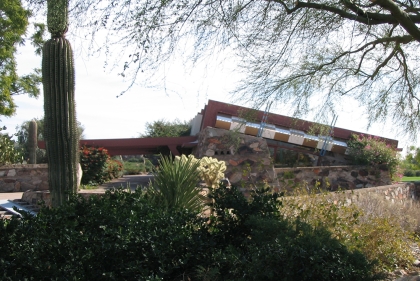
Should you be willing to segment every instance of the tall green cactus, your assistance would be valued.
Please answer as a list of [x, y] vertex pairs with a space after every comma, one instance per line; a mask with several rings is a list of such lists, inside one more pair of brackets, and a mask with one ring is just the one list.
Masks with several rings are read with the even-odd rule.
[[37, 124], [35, 120], [33, 120], [29, 122], [28, 137], [28, 144], [29, 160], [29, 164], [36, 164], [36, 159], [37, 139]]
[[71, 193], [77, 192], [77, 171], [79, 162], [78, 155], [78, 135], [76, 117], [74, 91], [74, 75], [73, 53], [69, 41], [64, 37], [68, 27], [68, 0], [48, 0], [47, 22], [48, 28], [52, 38], [45, 42], [43, 49], [42, 69], [44, 96], [44, 108], [45, 136], [48, 161], [49, 183], [49, 189], [51, 193], [51, 201], [53, 207], [62, 205], [68, 198]]

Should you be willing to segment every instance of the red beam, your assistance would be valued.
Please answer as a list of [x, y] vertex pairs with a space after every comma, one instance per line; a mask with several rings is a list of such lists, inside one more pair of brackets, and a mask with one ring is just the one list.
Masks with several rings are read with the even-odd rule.
[[[239, 117], [239, 112], [246, 112], [252, 109], [243, 107], [211, 100], [210, 99], [203, 111], [204, 111], [202, 122], [202, 129], [206, 128], [207, 126], [214, 127], [216, 120], [218, 114], [224, 114]], [[316, 123], [277, 114], [269, 113], [268, 118], [266, 123], [283, 127], [287, 129], [292, 128], [306, 132]], [[334, 127], [333, 133], [333, 137], [345, 140], [349, 140], [352, 134], [360, 135], [364, 133], [359, 132], [336, 127]], [[377, 136], [387, 143], [397, 148], [398, 144], [398, 140], [390, 139]], [[257, 122], [261, 122], [264, 112], [262, 111], [257, 111], [256, 116]], [[376, 137], [374, 135], [364, 134], [368, 136]]]
[[[169, 149], [173, 155], [180, 155], [178, 148], [182, 148], [185, 145], [191, 146], [190, 143], [197, 141], [198, 137], [196, 136], [187, 136], [185, 137], [173, 137], [151, 138], [140, 138], [118, 139], [102, 139], [80, 140], [80, 146], [84, 145], [98, 147], [103, 147], [107, 149], [110, 155], [135, 155], [153, 153], [157, 153], [159, 148], [165, 147]], [[45, 141], [38, 141], [38, 148], [45, 149]]]

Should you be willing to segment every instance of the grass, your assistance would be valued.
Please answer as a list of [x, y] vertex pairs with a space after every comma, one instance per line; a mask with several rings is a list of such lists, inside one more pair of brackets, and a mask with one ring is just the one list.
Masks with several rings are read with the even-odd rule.
[[146, 162], [146, 166], [144, 163], [138, 162], [131, 162], [127, 161], [125, 162], [124, 163], [124, 174], [129, 175], [134, 175], [139, 174], [146, 173], [151, 171], [152, 165], [149, 161]]
[[403, 176], [401, 180], [404, 182], [420, 181], [420, 177], [409, 177]]
[[85, 185], [81, 184], [83, 185], [80, 185], [80, 189], [90, 190], [97, 189], [98, 187], [98, 185], [88, 185], [90, 184]]

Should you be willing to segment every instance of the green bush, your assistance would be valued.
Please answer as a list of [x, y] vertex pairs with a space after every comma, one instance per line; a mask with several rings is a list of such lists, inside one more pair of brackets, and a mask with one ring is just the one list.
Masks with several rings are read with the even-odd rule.
[[283, 199], [284, 206], [281, 210], [283, 216], [287, 219], [292, 222], [299, 220], [309, 224], [316, 229], [321, 228], [319, 227], [328, 229], [333, 237], [339, 241], [349, 249], [362, 252], [370, 261], [375, 262], [375, 271], [390, 271], [395, 269], [396, 267], [405, 268], [411, 264], [413, 260], [408, 241], [408, 237], [413, 230], [404, 228], [403, 221], [415, 227], [417, 223], [414, 219], [403, 215], [404, 212], [398, 212], [395, 205], [390, 206], [383, 198], [376, 198], [372, 194], [367, 198], [360, 198], [355, 204], [347, 205], [342, 202], [347, 202], [345, 197], [341, 193], [335, 194], [322, 193], [320, 194], [308, 194], [301, 190], [301, 196], [287, 197]]
[[173, 160], [169, 157], [161, 157], [158, 168], [154, 170], [154, 177], [153, 182], [149, 185], [148, 190], [152, 202], [167, 211], [172, 210], [180, 210], [187, 209], [200, 213], [203, 203], [200, 193], [200, 189], [197, 188], [200, 177], [198, 169], [200, 162], [196, 161], [193, 157], [184, 157], [177, 157]]
[[221, 255], [216, 250], [208, 264], [207, 271], [222, 279], [229, 280], [373, 280], [377, 277], [372, 273], [372, 264], [358, 251], [350, 251], [336, 239], [331, 238], [331, 233], [323, 227], [315, 228], [299, 220], [289, 221], [282, 219], [280, 210], [282, 209], [279, 193], [270, 194], [268, 188], [263, 187], [252, 192], [250, 200], [246, 200], [236, 188], [221, 187], [211, 192], [210, 197], [214, 200], [212, 204], [213, 214], [208, 225], [217, 245], [224, 245], [219, 250], [225, 254]]
[[375, 167], [379, 165], [385, 165], [389, 169], [391, 176], [395, 176], [399, 162], [396, 149], [395, 147], [392, 147], [377, 137], [371, 137], [352, 135], [351, 140], [347, 143], [349, 155], [351, 156], [355, 164], [369, 165]]
[[415, 172], [412, 170], [405, 170], [404, 172], [404, 176], [409, 177], [414, 177], [415, 176]]
[[201, 259], [209, 249], [206, 230], [199, 230], [203, 220], [188, 212], [178, 212], [166, 213], [150, 204], [140, 191], [133, 193], [118, 191], [106, 193], [103, 197], [90, 197], [88, 201], [76, 196], [64, 207], [51, 209], [43, 208], [36, 217], [27, 216], [22, 219], [0, 220], [0, 275], [2, 280], [175, 280], [186, 273], [192, 272], [196, 265], [205, 261]]
[[[12, 141], [12, 136], [7, 135], [9, 134], [4, 134], [0, 133], [0, 165], [22, 163], [23, 161], [23, 150], [16, 147], [16, 143], [13, 139]], [[0, 131], [2, 131], [2, 128], [0, 128]]]
[[83, 146], [80, 151], [80, 161], [83, 172], [81, 183], [85, 185], [95, 185], [104, 183], [111, 180], [111, 179], [121, 177], [123, 174], [123, 164], [117, 160], [111, 159], [106, 149], [102, 147], [97, 148], [95, 147], [91, 147]]
[[418, 171], [415, 171], [415, 175], [416, 177], [420, 177], [420, 170], [416, 170]]
[[251, 200], [247, 200], [236, 188], [220, 186], [212, 192], [214, 215], [203, 219], [194, 212], [182, 211], [162, 212], [162, 208], [151, 203], [149, 195], [140, 189], [132, 193], [120, 190], [105, 193], [102, 197], [93, 196], [88, 199], [74, 197], [65, 205], [59, 208], [42, 208], [36, 217], [25, 215], [22, 219], [0, 220], [0, 275], [3, 280], [63, 280], [63, 276], [68, 280], [375, 280], [370, 264], [360, 253], [349, 251], [325, 229], [316, 229], [303, 222], [290, 223], [279, 216], [278, 194], [269, 194], [265, 189], [254, 192]]
[[145, 165], [143, 163], [135, 162], [125, 162], [124, 165], [124, 174], [131, 175], [135, 175], [143, 173], [146, 171]]
[[118, 160], [113, 159], [109, 159], [107, 162], [107, 169], [109, 177], [109, 179], [119, 178], [123, 176], [124, 165]]
[[127, 160], [126, 161], [126, 162], [139, 163], [141, 162], [142, 164], [144, 161], [144, 159], [142, 158], [138, 158], [132, 157]]

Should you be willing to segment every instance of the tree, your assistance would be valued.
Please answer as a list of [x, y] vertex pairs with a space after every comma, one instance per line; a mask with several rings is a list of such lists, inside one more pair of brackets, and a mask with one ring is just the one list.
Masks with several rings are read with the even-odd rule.
[[[0, 4], [0, 115], [10, 116], [14, 114], [16, 106], [13, 100], [13, 95], [26, 94], [32, 97], [38, 97], [40, 93], [39, 89], [39, 85], [41, 81], [40, 70], [36, 69], [33, 73], [19, 77], [17, 73], [15, 57], [16, 51], [16, 46], [24, 42], [24, 37], [28, 24], [28, 19], [31, 14], [29, 10], [23, 8], [20, 0], [2, 0]], [[42, 40], [42, 34], [39, 32], [43, 25], [39, 25], [39, 30], [31, 37], [36, 41]]]
[[[87, 38], [92, 39], [92, 50], [104, 51], [110, 55], [114, 49], [118, 54], [122, 77], [132, 75], [133, 81], [138, 75], [146, 78], [181, 50], [186, 62], [196, 62], [207, 55], [214, 55], [222, 50], [229, 50], [237, 55], [238, 68], [246, 75], [235, 92], [242, 101], [253, 101], [261, 105], [270, 100], [293, 105], [297, 114], [315, 110], [319, 112], [333, 112], [344, 96], [355, 98], [365, 107], [369, 116], [369, 124], [389, 117], [393, 119], [394, 124], [414, 136], [420, 124], [420, 101], [418, 95], [420, 84], [419, 59], [420, 25], [420, 2], [409, 0], [341, 0], [337, 1], [325, 0], [273, 0], [205, 1], [199, 0], [131, 1], [76, 0], [70, 9], [78, 27], [90, 27]], [[103, 34], [103, 29], [108, 31], [107, 43], [99, 48], [94, 45], [96, 34]], [[193, 51], [187, 58], [186, 53], [192, 44]], [[123, 49], [115, 48], [118, 43]]]
[[23, 161], [23, 155], [22, 150], [16, 147], [16, 143], [9, 134], [3, 134], [1, 131], [6, 129], [6, 127], [0, 127], [0, 166], [7, 164], [11, 164], [22, 163]]
[[146, 122], [146, 126], [145, 133], [140, 135], [140, 137], [169, 137], [190, 136], [191, 126], [190, 122], [185, 121], [181, 122], [181, 121], [177, 119], [173, 121], [167, 121], [163, 119], [152, 122], [153, 123]]
[[[418, 95], [420, 84], [419, 53], [420, 33], [420, 2], [416, 0], [316, 0], [228, 0], [224, 1], [180, 0], [151, 1], [141, 0], [122, 1], [86, 0], [73, 0], [70, 10], [75, 23], [79, 28], [87, 28], [86, 38], [91, 40], [90, 50], [103, 51], [109, 56], [115, 51], [121, 68], [120, 76], [131, 76], [133, 83], [138, 76], [145, 80], [180, 51], [186, 63], [194, 63], [205, 56], [212, 58], [222, 50], [236, 55], [238, 70], [244, 73], [244, 78], [238, 86], [235, 94], [243, 101], [253, 101], [260, 105], [270, 100], [292, 105], [297, 116], [315, 109], [321, 117], [329, 112], [333, 113], [344, 97], [355, 98], [365, 108], [369, 118], [369, 124], [391, 117], [394, 125], [402, 131], [415, 136], [420, 124], [420, 101]], [[96, 46], [96, 36], [108, 32], [104, 46]], [[26, 0], [35, 5], [46, 0]]]
[[407, 148], [407, 153], [405, 157], [402, 161], [402, 167], [406, 170], [420, 170], [420, 149], [419, 147], [411, 146]]

